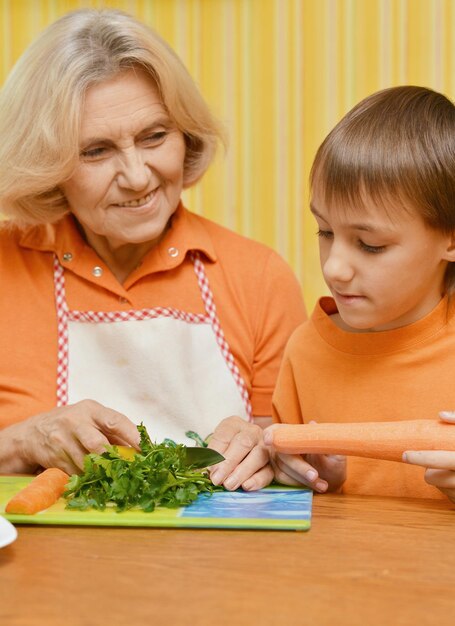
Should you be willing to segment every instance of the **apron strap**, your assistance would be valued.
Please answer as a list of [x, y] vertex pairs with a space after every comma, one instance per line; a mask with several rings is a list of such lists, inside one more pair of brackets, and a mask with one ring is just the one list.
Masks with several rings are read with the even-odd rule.
[[56, 391], [58, 407], [67, 405], [68, 400], [68, 388], [67, 384], [68, 378], [68, 308], [66, 300], [64, 270], [60, 264], [56, 254], [54, 257], [54, 279], [56, 308], [58, 329], [58, 351], [57, 374], [57, 387]]
[[249, 396], [244, 380], [236, 363], [234, 357], [226, 339], [216, 312], [216, 307], [213, 296], [205, 271], [204, 265], [200, 258], [199, 253], [193, 251], [188, 254], [194, 265], [194, 268], [207, 314], [210, 320], [212, 328], [224, 359], [237, 385], [245, 406], [249, 421], [252, 421], [252, 408]]

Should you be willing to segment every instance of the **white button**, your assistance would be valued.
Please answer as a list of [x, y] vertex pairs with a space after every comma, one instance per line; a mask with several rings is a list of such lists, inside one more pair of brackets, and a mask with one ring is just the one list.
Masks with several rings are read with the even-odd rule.
[[71, 253], [67, 252], [63, 254], [63, 260], [66, 261], [71, 261], [73, 259], [73, 255]]
[[92, 271], [92, 273], [95, 277], [99, 277], [102, 276], [103, 272], [103, 270], [101, 267], [97, 266], [95, 266]]
[[176, 257], [179, 255], [179, 251], [178, 249], [174, 247], [170, 247], [169, 249], [168, 247], [168, 254], [172, 257]]

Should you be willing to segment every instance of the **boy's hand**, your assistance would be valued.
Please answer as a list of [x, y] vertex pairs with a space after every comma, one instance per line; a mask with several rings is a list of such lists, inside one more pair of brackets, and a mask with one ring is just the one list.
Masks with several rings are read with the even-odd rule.
[[[406, 451], [403, 455], [403, 461], [408, 463], [413, 464], [427, 468], [424, 476], [427, 483], [436, 487], [442, 492], [455, 504], [455, 450], [453, 451]], [[441, 412], [439, 415], [444, 422], [451, 423], [455, 429], [455, 412]]]
[[[304, 485], [321, 493], [328, 491], [335, 491], [341, 487], [346, 478], [346, 457], [339, 455], [319, 455], [315, 454], [301, 455], [293, 455], [278, 453], [271, 448], [271, 457], [276, 481], [282, 484], [293, 485]], [[264, 430], [264, 442], [268, 445], [272, 445], [273, 435], [273, 430], [281, 426], [276, 424]]]

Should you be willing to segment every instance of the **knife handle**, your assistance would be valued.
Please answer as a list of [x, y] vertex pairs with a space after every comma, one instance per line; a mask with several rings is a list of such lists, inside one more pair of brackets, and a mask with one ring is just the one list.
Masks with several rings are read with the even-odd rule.
[[448, 450], [455, 451], [455, 425], [436, 420], [411, 420], [407, 421], [352, 423], [316, 423], [296, 425], [282, 425], [273, 431], [273, 446], [279, 452], [291, 454], [317, 453], [326, 454], [337, 454], [398, 461], [402, 460], [403, 452], [413, 450]]

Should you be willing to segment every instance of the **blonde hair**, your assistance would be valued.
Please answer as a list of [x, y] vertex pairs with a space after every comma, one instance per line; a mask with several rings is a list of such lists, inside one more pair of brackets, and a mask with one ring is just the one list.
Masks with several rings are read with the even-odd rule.
[[168, 113], [185, 138], [184, 185], [188, 187], [200, 179], [213, 159], [218, 143], [225, 143], [224, 130], [212, 114], [184, 65], [168, 44], [149, 28], [121, 11], [86, 9], [67, 14], [49, 26], [26, 50], [13, 69], [0, 93], [0, 210], [19, 226], [55, 222], [68, 211], [67, 201], [58, 186], [70, 177], [79, 161], [79, 133], [84, 96], [88, 88], [111, 78], [122, 71], [136, 67], [144, 69], [155, 82]]
[[[429, 227], [449, 234], [455, 232], [455, 105], [442, 94], [423, 87], [413, 86], [400, 86], [379, 91], [366, 98], [347, 113], [328, 135], [317, 151], [310, 175], [311, 186], [318, 184], [328, 205], [362, 206], [365, 198], [371, 198], [390, 213], [396, 205], [406, 210], [415, 210]], [[446, 275], [446, 288], [452, 292], [455, 287], [455, 263], [449, 263]], [[397, 200], [391, 205], [387, 202], [391, 200]]]

